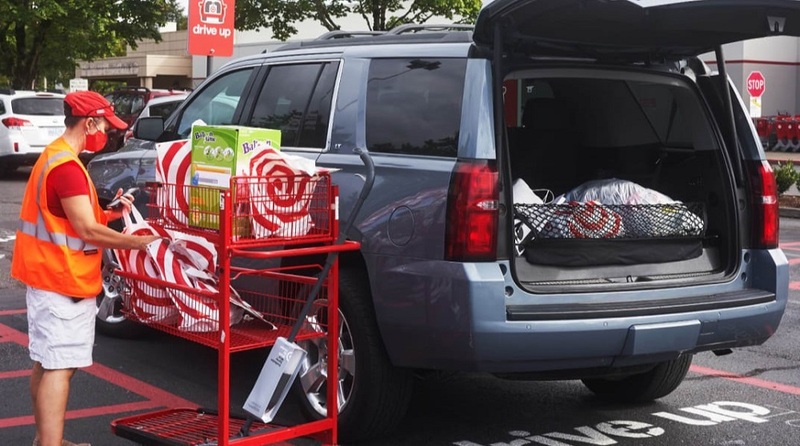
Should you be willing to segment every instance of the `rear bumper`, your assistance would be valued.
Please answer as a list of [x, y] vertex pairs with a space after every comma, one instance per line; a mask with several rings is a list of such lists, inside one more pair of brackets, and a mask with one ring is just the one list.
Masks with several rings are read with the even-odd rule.
[[[788, 263], [780, 250], [750, 252], [735, 280], [724, 283], [626, 293], [639, 304], [629, 304], [625, 311], [603, 316], [580, 317], [576, 314], [559, 317], [552, 310], [548, 317], [535, 320], [514, 320], [509, 301], [525, 292], [517, 287], [508, 271], [508, 265], [492, 264], [457, 264], [445, 262], [424, 262], [392, 269], [381, 275], [380, 283], [373, 282], [376, 310], [383, 337], [393, 364], [404, 367], [501, 372], [539, 372], [633, 366], [673, 358], [683, 352], [694, 352], [761, 344], [776, 332], [785, 309], [788, 293]], [[669, 310], [655, 308], [649, 304], [659, 299], [674, 304], [689, 300], [702, 303], [692, 306], [673, 305]], [[587, 298], [601, 303], [607, 296], [596, 294]], [[559, 296], [535, 296], [548, 299], [557, 307]], [[526, 310], [533, 311], [537, 305], [528, 305]], [[703, 297], [711, 303], [703, 306]], [[613, 293], [618, 302], [620, 293]]]
[[29, 166], [35, 164], [41, 153], [44, 148], [41, 148], [38, 152], [32, 151], [25, 153], [8, 153], [0, 154], [0, 163], [16, 166]]

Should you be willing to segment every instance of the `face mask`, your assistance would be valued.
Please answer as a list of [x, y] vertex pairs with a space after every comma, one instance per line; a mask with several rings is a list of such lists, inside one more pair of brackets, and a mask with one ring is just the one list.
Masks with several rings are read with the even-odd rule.
[[94, 134], [85, 133], [85, 145], [84, 150], [90, 152], [96, 152], [101, 150], [105, 147], [107, 140], [107, 135], [103, 132], [98, 129]]

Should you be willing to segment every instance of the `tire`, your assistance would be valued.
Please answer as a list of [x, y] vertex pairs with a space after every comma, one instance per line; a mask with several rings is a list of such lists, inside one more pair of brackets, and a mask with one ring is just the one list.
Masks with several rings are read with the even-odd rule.
[[95, 327], [97, 331], [106, 336], [129, 339], [141, 337], [144, 333], [144, 327], [140, 324], [126, 319], [122, 312], [122, 301], [121, 288], [125, 283], [114, 272], [116, 265], [111, 261], [107, 251], [105, 251], [102, 266], [103, 287], [96, 299], [98, 310]]
[[651, 370], [641, 374], [631, 375], [620, 379], [604, 378], [582, 379], [583, 384], [600, 398], [616, 402], [635, 403], [649, 402], [667, 395], [674, 391], [682, 382], [688, 371], [692, 361], [693, 354], [683, 354], [677, 359], [658, 364]]
[[[341, 269], [339, 280], [340, 326], [339, 341], [339, 392], [340, 408], [338, 428], [338, 438], [343, 443], [373, 439], [389, 432], [397, 426], [407, 411], [412, 391], [413, 376], [410, 371], [392, 367], [382, 342], [375, 318], [370, 292], [363, 271]], [[323, 377], [315, 367], [325, 364], [326, 347], [323, 339], [315, 341], [308, 341], [302, 344], [308, 355], [301, 367], [295, 385], [295, 390], [304, 413], [311, 419], [319, 419], [327, 413], [325, 396], [327, 389]]]

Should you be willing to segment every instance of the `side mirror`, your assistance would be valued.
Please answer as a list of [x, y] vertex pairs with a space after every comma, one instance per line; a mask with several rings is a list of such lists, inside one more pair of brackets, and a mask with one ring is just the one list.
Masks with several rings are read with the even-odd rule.
[[164, 130], [164, 119], [160, 116], [155, 116], [151, 117], [146, 117], [140, 118], [134, 128], [134, 137], [140, 139], [151, 141], [156, 141], [163, 132]]

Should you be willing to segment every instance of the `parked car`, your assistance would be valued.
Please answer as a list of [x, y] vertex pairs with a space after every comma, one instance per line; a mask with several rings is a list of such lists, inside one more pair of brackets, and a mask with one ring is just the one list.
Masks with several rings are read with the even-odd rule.
[[154, 116], [168, 117], [187, 97], [189, 93], [184, 93], [173, 95], [156, 97], [149, 101], [142, 110], [137, 119], [125, 132], [123, 140], [123, 144], [127, 144], [133, 136], [133, 133], [139, 118]]
[[[776, 34], [800, 35], [800, 2], [784, 0], [718, 0], [712, 1], [496, 0], [482, 9], [473, 32], [407, 25], [378, 36], [291, 43], [276, 51], [232, 61], [209, 77], [168, 119], [145, 118], [134, 132], [138, 138], [165, 141], [188, 138], [194, 120], [281, 129], [283, 151], [314, 159], [320, 165], [340, 169], [332, 175], [340, 190], [340, 215], [347, 220], [366, 171], [353, 149], [368, 148], [376, 168], [376, 183], [349, 237], [362, 243], [361, 252], [340, 256], [340, 439], [345, 442], [379, 436], [396, 425], [407, 409], [415, 370], [483, 371], [514, 379], [579, 379], [600, 398], [626, 402], [650, 401], [672, 393], [684, 379], [694, 354], [711, 351], [719, 354], [765, 342], [778, 329], [788, 298], [788, 263], [778, 244], [778, 208], [775, 181], [741, 98], [726, 76], [722, 44]], [[559, 237], [546, 237], [549, 218], [532, 228], [534, 239], [519, 240], [516, 225], [527, 209], [511, 186], [521, 178], [532, 188], [566, 194], [593, 180], [625, 180], [681, 202], [663, 207], [641, 228], [619, 226], [631, 208], [596, 205], [592, 208], [617, 224], [612, 236], [569, 237], [572, 224], [587, 224], [586, 207], [542, 207], [551, 214], [570, 212]], [[153, 180], [153, 150], [95, 158], [88, 168], [104, 200], [112, 199], [114, 190]], [[325, 413], [324, 352], [307, 342], [308, 354], [297, 385], [303, 409], [312, 417]], [[691, 219], [702, 231], [664, 236], [655, 223], [663, 217], [681, 226], [689, 216], [681, 203], [692, 206]], [[126, 327], [120, 313], [100, 312], [110, 317], [98, 322], [105, 329]], [[212, 105], [218, 97], [237, 99], [235, 110], [219, 113]], [[695, 56], [718, 49], [715, 73]], [[101, 307], [117, 304], [113, 285], [100, 300]], [[513, 86], [520, 94], [503, 96]], [[107, 284], [117, 283], [107, 269]]]
[[62, 134], [65, 128], [63, 99], [64, 95], [55, 93], [27, 91], [18, 91], [6, 89], [0, 91], [0, 172], [7, 173], [21, 166], [33, 165], [40, 154], [47, 145]]
[[[178, 95], [186, 95], [186, 91], [181, 90], [163, 89], [151, 89], [143, 87], [122, 87], [104, 96], [114, 106], [115, 114], [130, 126], [132, 126], [146, 106], [151, 100], [158, 97]], [[100, 153], [105, 153], [115, 151], [121, 148], [124, 142], [125, 131], [113, 129], [108, 134], [108, 141], [104, 149], [97, 153], [91, 154], [83, 154], [82, 158], [87, 162], [94, 156]]]

